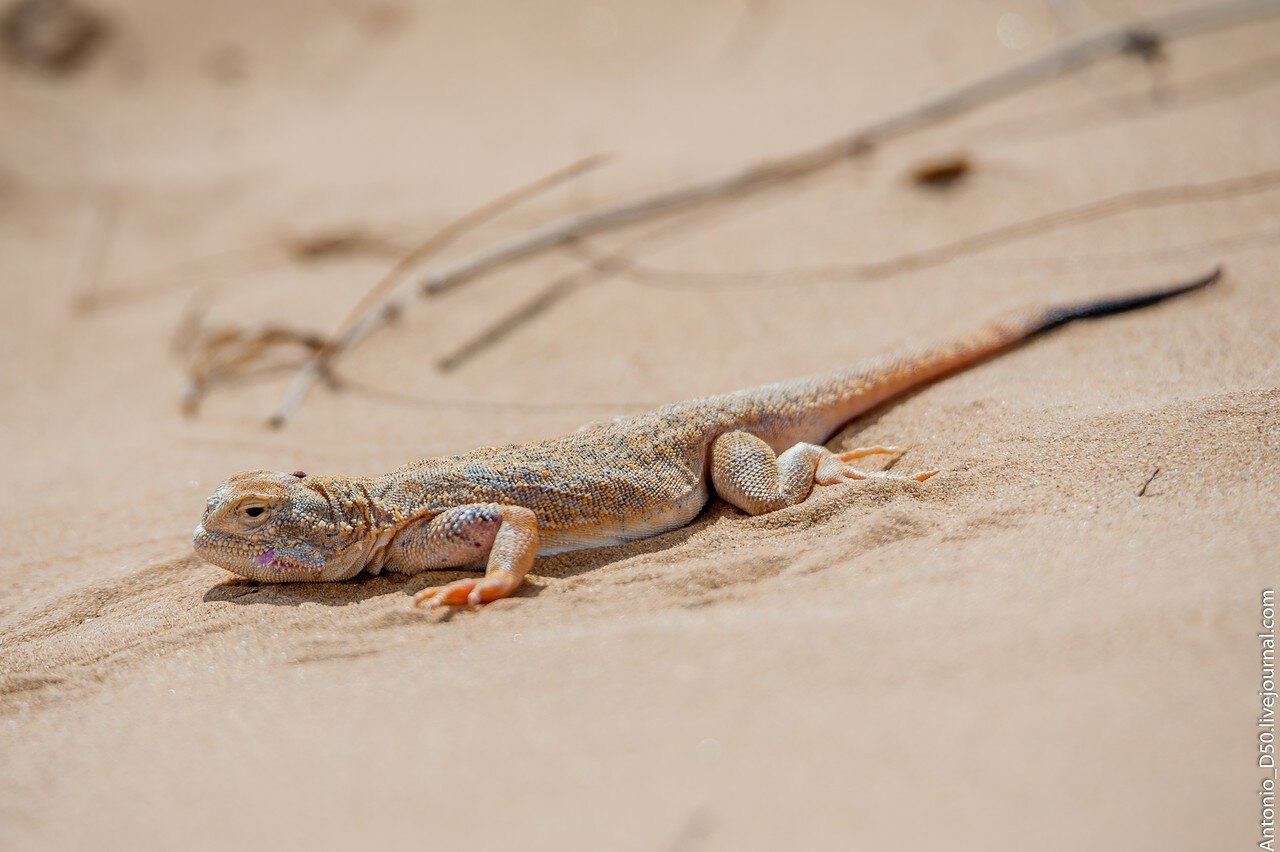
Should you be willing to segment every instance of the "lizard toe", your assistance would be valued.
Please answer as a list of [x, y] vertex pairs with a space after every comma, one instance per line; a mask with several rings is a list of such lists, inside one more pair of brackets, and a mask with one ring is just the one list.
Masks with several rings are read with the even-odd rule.
[[852, 461], [874, 455], [891, 455], [894, 461], [906, 454], [907, 449], [895, 446], [874, 446], [854, 449], [836, 454], [837, 458], [844, 462]]
[[517, 584], [504, 577], [488, 577], [481, 581], [473, 588], [468, 597], [468, 603], [475, 605], [487, 603], [509, 596], [516, 589]]
[[414, 595], [413, 606], [430, 609], [444, 605], [460, 605], [468, 603], [469, 594], [480, 581], [476, 579], [462, 579], [442, 586], [427, 588]]
[[465, 605], [478, 606], [509, 596], [519, 584], [505, 577], [487, 577], [483, 578], [469, 578], [455, 581], [443, 586], [427, 588], [414, 595], [413, 603], [414, 607], [430, 609], [447, 605], [461, 606]]

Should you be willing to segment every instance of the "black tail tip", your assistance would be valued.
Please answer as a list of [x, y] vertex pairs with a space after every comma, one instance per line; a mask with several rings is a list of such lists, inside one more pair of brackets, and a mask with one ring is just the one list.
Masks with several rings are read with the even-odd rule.
[[1046, 313], [1038, 331], [1046, 331], [1076, 320], [1117, 314], [1146, 307], [1180, 295], [1210, 286], [1221, 278], [1225, 270], [1220, 262], [1208, 273], [1185, 283], [1144, 293], [1052, 309]]

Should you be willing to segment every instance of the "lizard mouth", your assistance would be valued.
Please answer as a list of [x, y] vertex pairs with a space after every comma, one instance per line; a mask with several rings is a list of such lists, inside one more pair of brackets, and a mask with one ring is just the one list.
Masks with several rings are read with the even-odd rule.
[[332, 566], [318, 550], [314, 553], [303, 544], [284, 546], [263, 541], [252, 542], [199, 526], [191, 542], [201, 559], [244, 577], [261, 582], [280, 582], [328, 580], [327, 574], [332, 573]]
[[[265, 542], [253, 543], [215, 531], [207, 531], [199, 527], [192, 541], [195, 551], [204, 560], [248, 579], [263, 582], [286, 582], [343, 579], [359, 571], [359, 561], [349, 564], [350, 560], [334, 562], [317, 550], [301, 543], [284, 545]], [[346, 569], [353, 567], [354, 571], [346, 573]]]
[[279, 554], [272, 547], [254, 559], [257, 566], [268, 569], [281, 569], [293, 571], [315, 571], [314, 566], [304, 565]]

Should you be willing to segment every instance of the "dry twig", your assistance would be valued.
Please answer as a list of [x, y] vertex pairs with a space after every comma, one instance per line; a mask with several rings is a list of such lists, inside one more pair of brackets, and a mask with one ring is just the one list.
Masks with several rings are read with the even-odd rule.
[[624, 273], [636, 264], [634, 257], [638, 249], [687, 225], [689, 215], [666, 222], [619, 247], [602, 250], [578, 241], [568, 243], [563, 248], [584, 263], [584, 268], [556, 279], [550, 285], [467, 341], [437, 363], [442, 372], [453, 370], [500, 342], [512, 333], [548, 311], [571, 295], [620, 273]]
[[1156, 467], [1143, 483], [1136, 496], [1143, 497], [1147, 495], [1148, 488], [1160, 472], [1160, 467]]
[[461, 236], [519, 204], [603, 165], [611, 158], [606, 155], [593, 155], [580, 160], [502, 196], [450, 223], [411, 251], [369, 291], [365, 294], [344, 320], [335, 339], [336, 345], [342, 345], [342, 340], [364, 321], [372, 307], [376, 312], [377, 303], [417, 266], [446, 247]]
[[[265, 355], [278, 350], [297, 347], [314, 354], [324, 348], [326, 340], [317, 333], [276, 325], [206, 327], [204, 320], [204, 307], [198, 304], [186, 314], [175, 332], [173, 347], [175, 353], [185, 362], [186, 380], [182, 396], [182, 411], [189, 416], [196, 414], [203, 399], [213, 387], [244, 376], [246, 369], [253, 366], [263, 370], [271, 369], [262, 363]], [[276, 365], [280, 367], [288, 366], [287, 362]]]
[[[497, 244], [426, 276], [417, 287], [424, 296], [440, 294], [503, 266], [541, 254], [571, 242], [701, 204], [735, 197], [812, 175], [899, 138], [1092, 65], [1105, 59], [1128, 55], [1146, 58], [1170, 40], [1235, 26], [1280, 14], [1280, 0], [1222, 0], [1155, 15], [1128, 24], [1105, 27], [1064, 41], [1045, 52], [913, 104], [835, 140], [795, 154], [759, 163], [735, 173], [570, 216]], [[296, 377], [269, 423], [281, 427], [323, 372], [324, 365], [401, 312], [413, 296], [410, 292], [374, 305], [371, 296], [384, 294], [391, 287], [381, 286], [362, 302], [364, 311], [332, 345], [312, 359]], [[415, 251], [395, 272], [403, 272], [422, 259]]]
[[384, 299], [413, 269], [467, 232], [519, 204], [602, 165], [610, 158], [606, 155], [594, 155], [580, 160], [502, 196], [450, 223], [413, 249], [365, 294], [343, 321], [337, 333], [319, 349], [300, 371], [283, 403], [268, 423], [279, 428], [296, 408], [315, 381], [326, 373], [330, 362], [336, 354], [348, 349], [376, 327], [392, 320], [399, 312], [399, 306]]
[[[662, 289], [758, 289], [815, 284], [830, 281], [871, 281], [940, 264], [982, 251], [1054, 232], [1058, 229], [1095, 221], [1130, 211], [1235, 198], [1271, 191], [1280, 187], [1280, 170], [1269, 170], [1210, 182], [1150, 187], [1116, 194], [1081, 204], [1041, 214], [924, 248], [908, 251], [885, 259], [788, 270], [711, 272], [683, 271], [634, 262], [621, 271], [638, 284]], [[590, 243], [583, 243], [581, 251], [592, 252]]]

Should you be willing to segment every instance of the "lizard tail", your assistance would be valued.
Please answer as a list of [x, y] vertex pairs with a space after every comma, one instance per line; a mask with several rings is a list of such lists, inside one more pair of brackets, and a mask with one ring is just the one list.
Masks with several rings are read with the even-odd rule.
[[828, 436], [845, 423], [882, 403], [1004, 352], [1034, 337], [1075, 321], [1137, 310], [1211, 285], [1222, 276], [1222, 267], [1218, 266], [1210, 272], [1193, 280], [1157, 290], [1108, 299], [1042, 309], [991, 324], [974, 333], [920, 353], [887, 359], [832, 374], [806, 388], [804, 397], [814, 428], [804, 440], [823, 435]]
[[1156, 290], [1106, 299], [1036, 310], [1013, 319], [996, 322], [972, 334], [925, 353], [913, 364], [909, 358], [905, 360], [905, 391], [915, 385], [948, 375], [1008, 350], [1030, 339], [1078, 320], [1107, 316], [1139, 309], [1209, 286], [1221, 277], [1223, 269], [1219, 264], [1212, 271], [1193, 280]]

